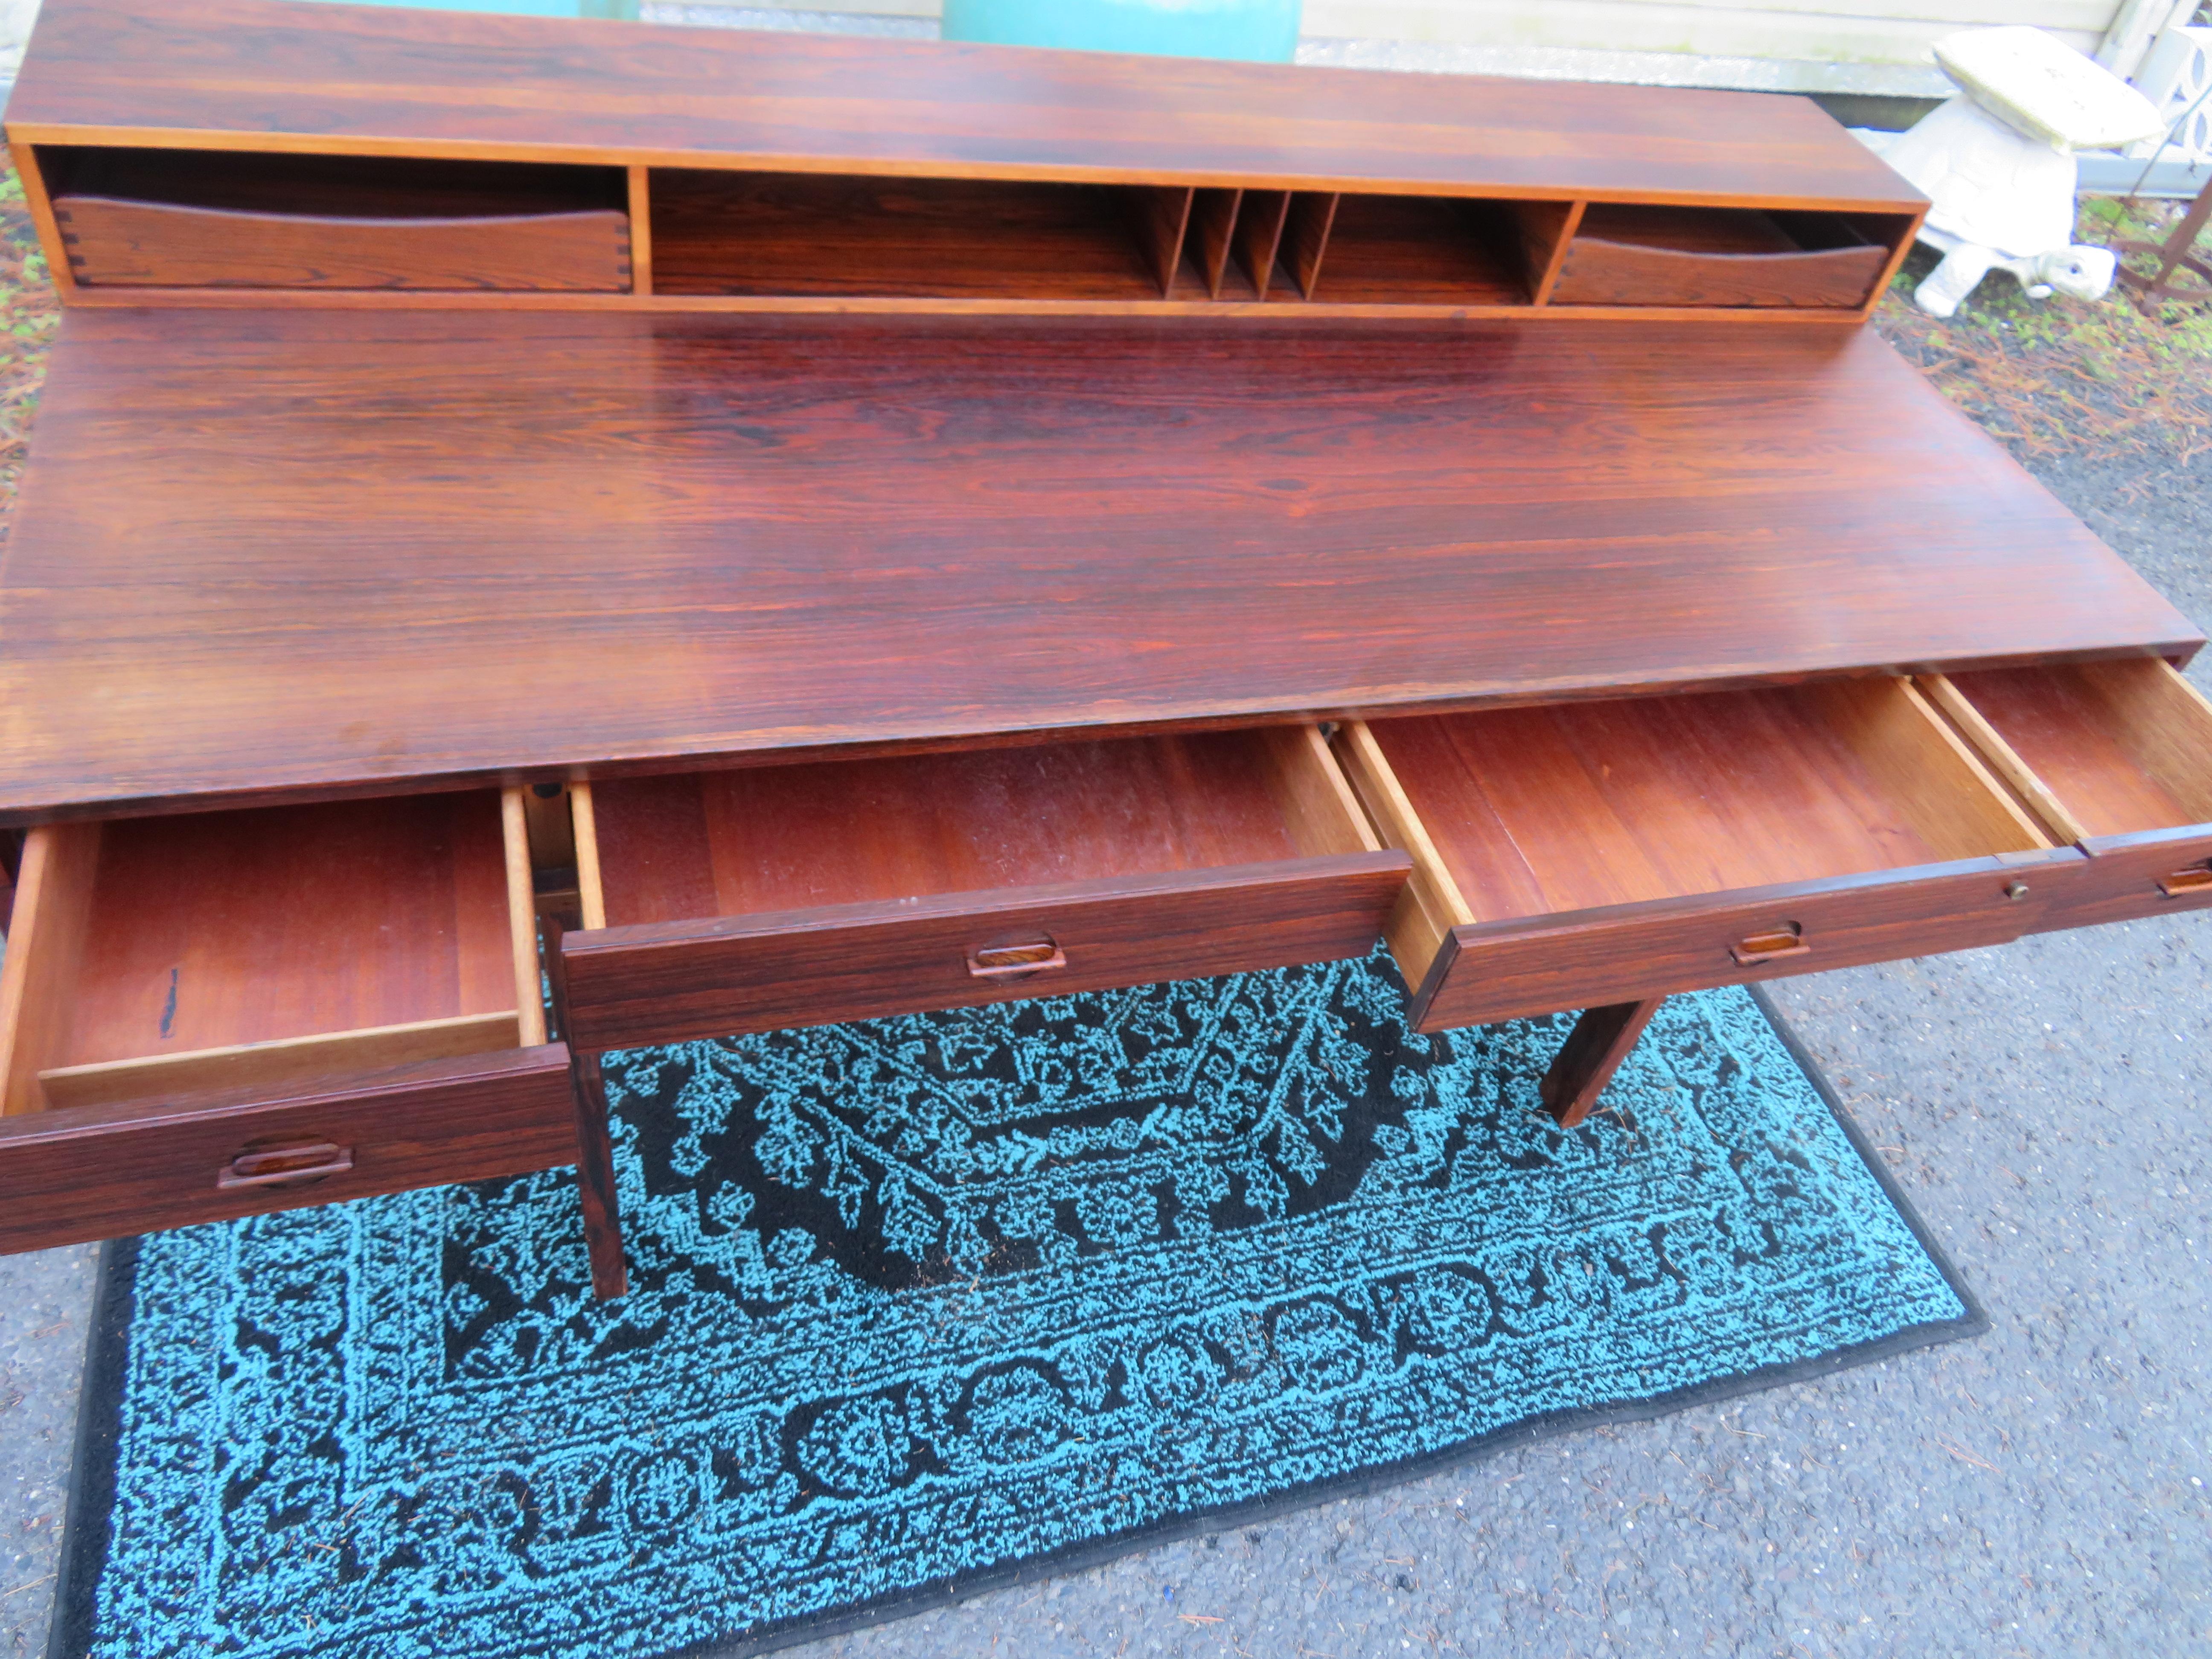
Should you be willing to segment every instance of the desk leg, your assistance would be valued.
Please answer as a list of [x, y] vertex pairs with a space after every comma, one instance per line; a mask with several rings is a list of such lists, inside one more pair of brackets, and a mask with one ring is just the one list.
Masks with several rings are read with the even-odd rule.
[[[608, 1121], [608, 1107], [599, 1054], [580, 1052], [571, 1043], [572, 1095], [577, 1126], [579, 1195], [596, 1296], [604, 1299], [623, 1296], [628, 1286]], [[559, 1034], [567, 1041], [569, 1027], [562, 936], [580, 925], [580, 915], [549, 911], [539, 916], [545, 963]]]
[[1540, 1085], [1539, 1091], [1546, 1107], [1565, 1128], [1582, 1123], [1619, 1066], [1632, 1050], [1664, 998], [1654, 998], [1584, 1010]]
[[620, 1297], [627, 1291], [627, 1277], [608, 1124], [608, 1109], [599, 1055], [572, 1052], [572, 1076], [578, 1135], [578, 1187], [595, 1294], [601, 1298]]

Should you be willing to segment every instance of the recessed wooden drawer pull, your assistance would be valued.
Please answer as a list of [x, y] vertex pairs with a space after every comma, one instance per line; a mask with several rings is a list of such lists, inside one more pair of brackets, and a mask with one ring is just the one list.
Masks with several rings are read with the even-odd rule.
[[1810, 947], [1802, 938], [1802, 929], [1797, 924], [1790, 923], [1778, 927], [1747, 936], [1731, 947], [1730, 955], [1739, 965], [1753, 965], [1779, 957], [1808, 953]]
[[2168, 897], [2203, 892], [2212, 889], [2212, 860], [2204, 865], [2192, 866], [2173, 872], [2158, 882], [2160, 891]]
[[254, 1148], [240, 1152], [218, 1172], [217, 1185], [220, 1189], [283, 1185], [316, 1180], [351, 1170], [353, 1163], [351, 1149], [325, 1141]]
[[968, 971], [975, 977], [989, 979], [1017, 976], [1066, 967], [1066, 955], [1053, 939], [1047, 938], [1039, 940], [1012, 945], [971, 948], [966, 955]]

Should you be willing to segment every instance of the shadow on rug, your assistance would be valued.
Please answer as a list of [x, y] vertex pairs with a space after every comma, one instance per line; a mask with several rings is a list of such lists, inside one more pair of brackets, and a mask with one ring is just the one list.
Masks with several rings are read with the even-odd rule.
[[593, 1303], [569, 1172], [399, 1195], [164, 1234], [112, 1248], [91, 1361], [57, 1656], [654, 1656], [796, 1640], [1429, 1470], [1535, 1435], [1674, 1409], [1982, 1329], [1979, 1312], [1752, 995], [1733, 989], [1670, 1000], [1587, 1124], [1563, 1132], [1536, 1109], [1536, 1085], [1571, 1022], [1565, 1016], [1423, 1038], [1404, 1030], [1404, 988], [1381, 951], [1358, 962], [637, 1052], [609, 1060], [634, 1291]]

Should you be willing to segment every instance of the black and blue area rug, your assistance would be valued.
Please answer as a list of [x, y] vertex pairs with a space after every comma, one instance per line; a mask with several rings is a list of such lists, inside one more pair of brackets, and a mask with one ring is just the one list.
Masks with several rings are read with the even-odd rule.
[[1405, 1030], [1403, 988], [1383, 955], [1360, 962], [640, 1052], [610, 1061], [633, 1293], [594, 1303], [568, 1172], [401, 1195], [161, 1235], [113, 1249], [94, 1352], [57, 1650], [68, 1657], [661, 1656], [812, 1635], [1431, 1468], [1529, 1435], [1673, 1408], [1979, 1329], [1980, 1315], [1752, 996], [1738, 989], [1670, 1000], [1589, 1123], [1566, 1133], [1534, 1109], [1565, 1017], [1424, 1038]]

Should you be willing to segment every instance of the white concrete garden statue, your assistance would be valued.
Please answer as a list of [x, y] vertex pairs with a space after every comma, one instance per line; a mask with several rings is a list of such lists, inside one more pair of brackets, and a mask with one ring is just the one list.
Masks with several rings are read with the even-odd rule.
[[2114, 148], [2164, 131], [2148, 100], [2106, 70], [2036, 28], [2008, 27], [1964, 31], [1936, 43], [1936, 61], [1965, 92], [1881, 147], [1885, 159], [1934, 203], [1918, 237], [1945, 254], [1942, 264], [1916, 289], [1915, 301], [1929, 314], [1948, 318], [1991, 269], [2005, 270], [2036, 300], [2057, 292], [2083, 299], [2101, 298], [2112, 287], [2118, 262], [2108, 249], [2072, 244], [2078, 149]]

